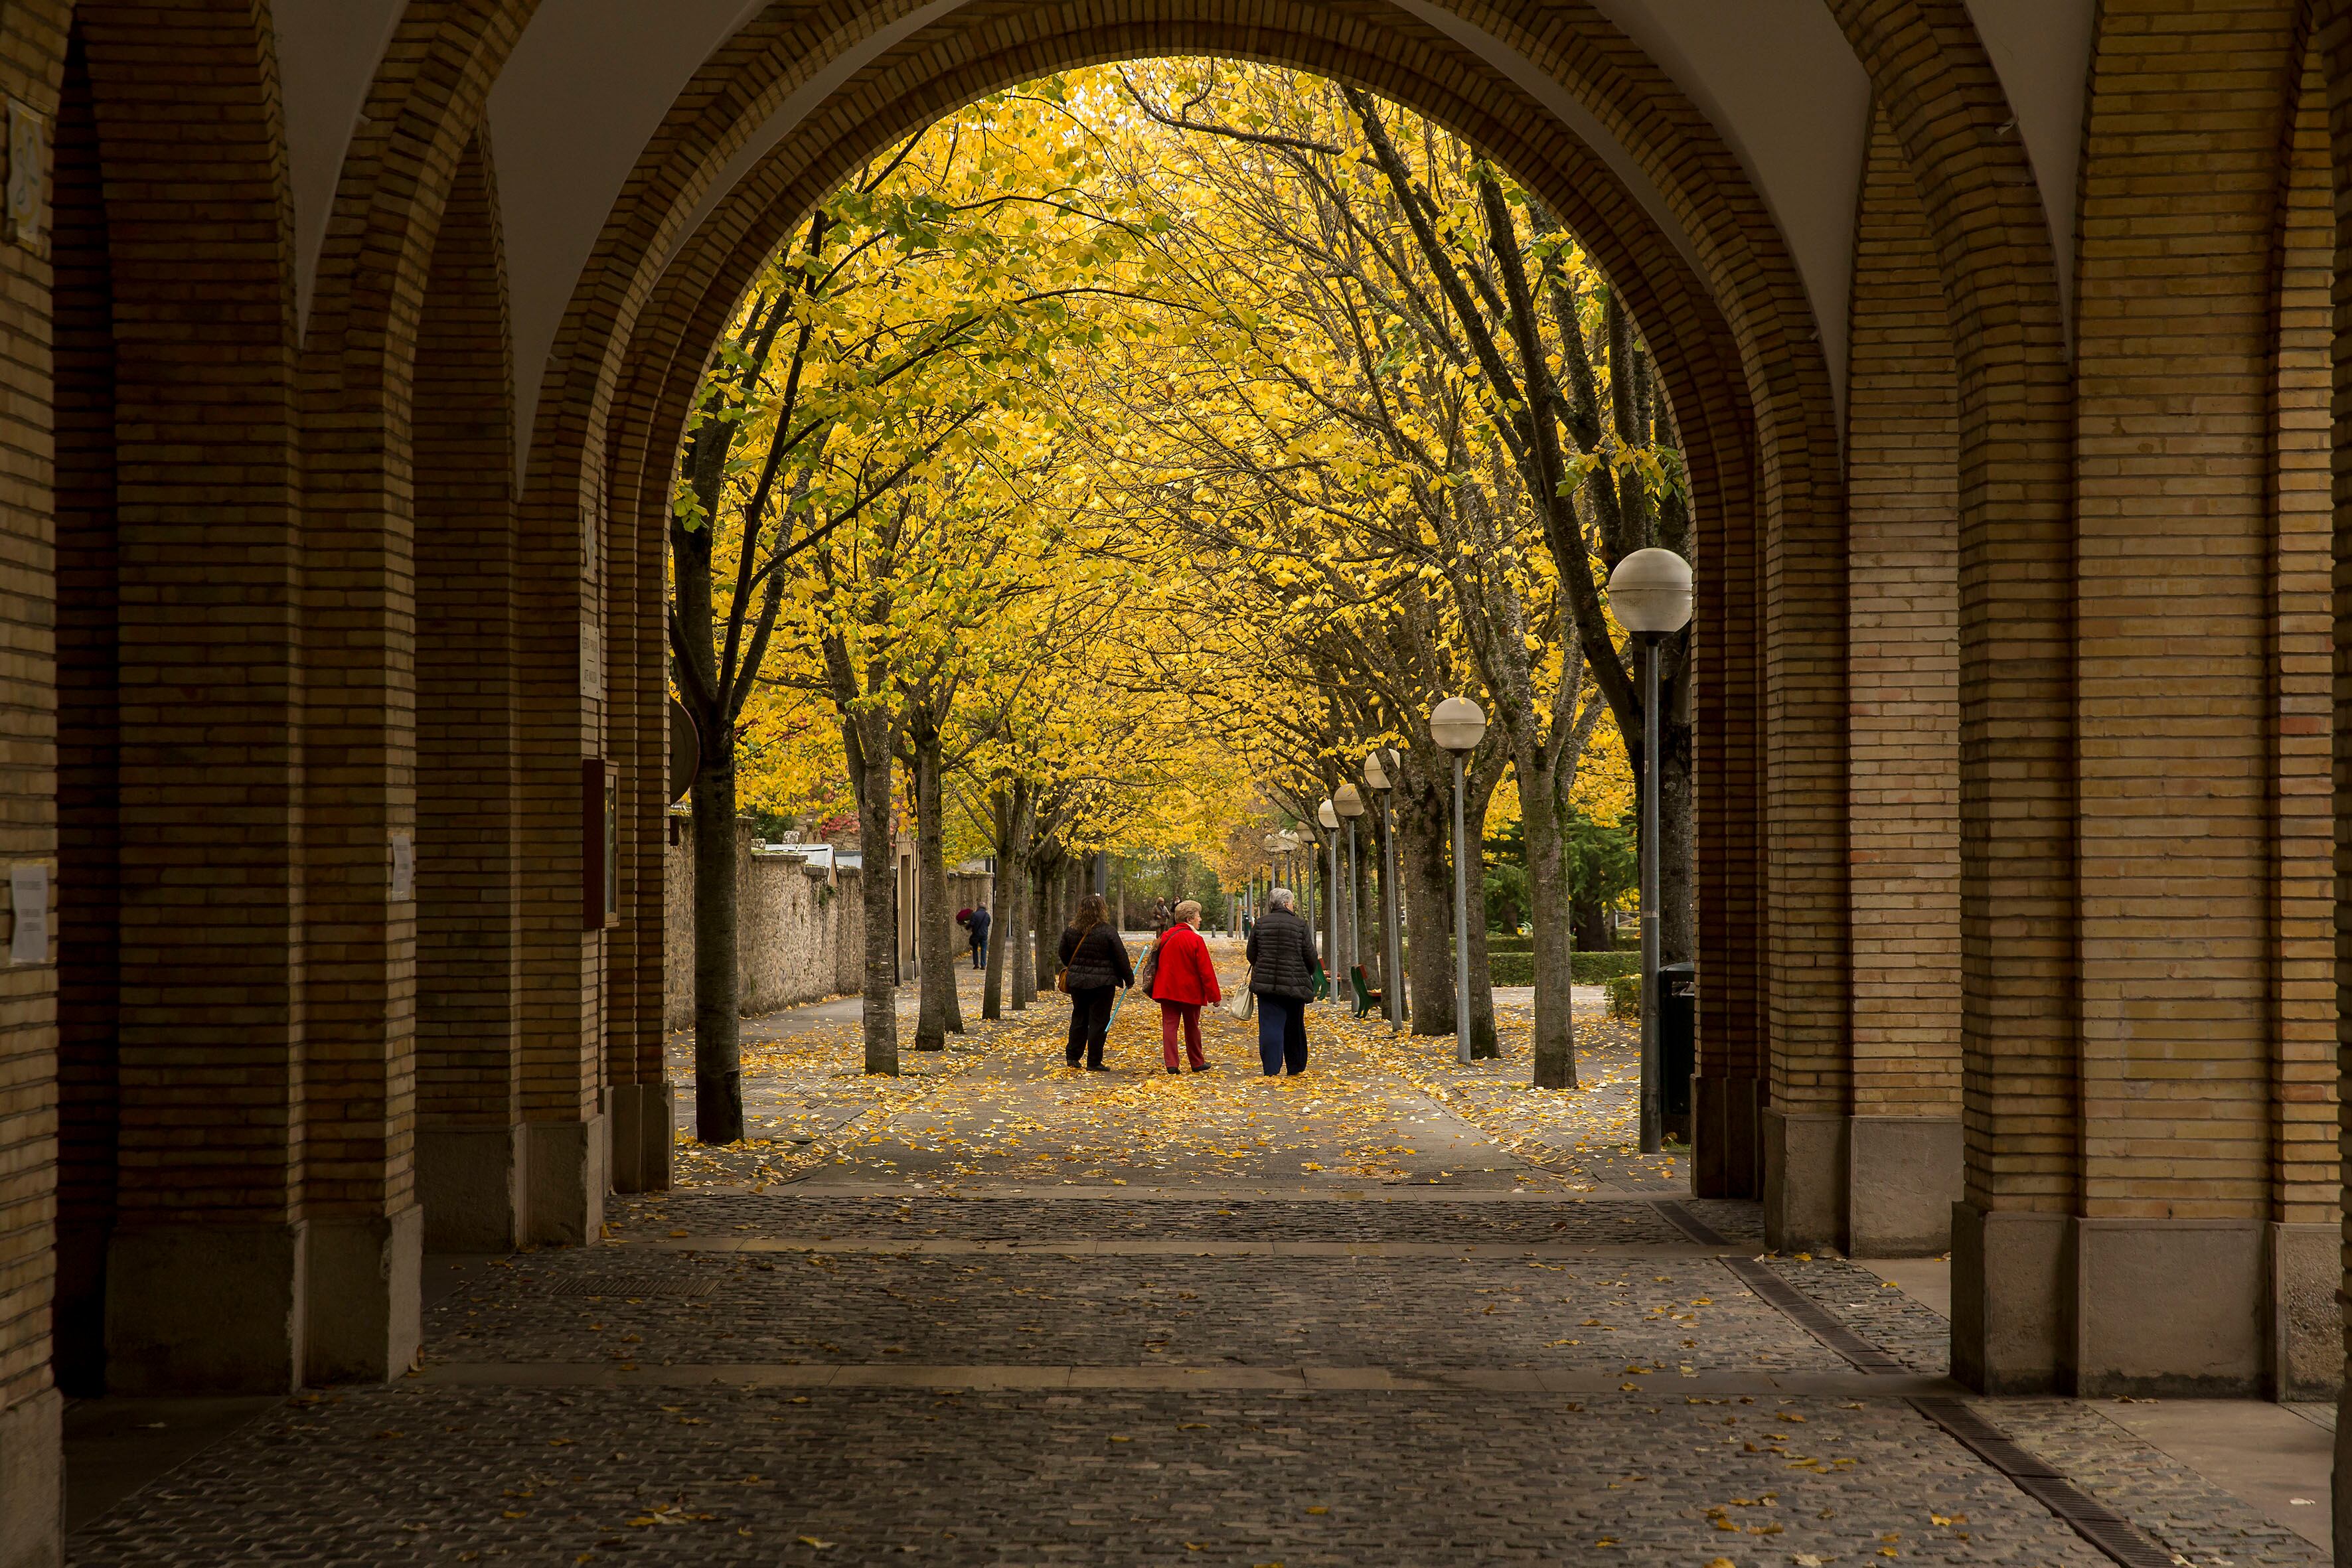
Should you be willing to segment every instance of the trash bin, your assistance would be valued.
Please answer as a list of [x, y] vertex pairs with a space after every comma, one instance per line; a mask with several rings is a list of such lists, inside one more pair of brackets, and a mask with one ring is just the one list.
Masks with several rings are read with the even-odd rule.
[[1692, 1131], [1692, 1079], [1696, 1069], [1696, 963], [1687, 962], [1661, 966], [1658, 974], [1658, 1024], [1661, 1082], [1662, 1130], [1666, 1137], [1688, 1144]]

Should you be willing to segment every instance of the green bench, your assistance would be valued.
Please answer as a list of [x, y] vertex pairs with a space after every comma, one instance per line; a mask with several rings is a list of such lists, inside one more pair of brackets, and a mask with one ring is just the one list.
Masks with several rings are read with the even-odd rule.
[[1383, 992], [1368, 988], [1363, 969], [1360, 965], [1350, 965], [1349, 975], [1355, 997], [1352, 1017], [1360, 1018], [1380, 1007], [1383, 999]]

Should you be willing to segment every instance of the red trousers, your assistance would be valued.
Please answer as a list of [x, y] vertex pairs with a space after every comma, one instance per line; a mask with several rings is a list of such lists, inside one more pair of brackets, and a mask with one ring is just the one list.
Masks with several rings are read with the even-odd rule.
[[1206, 1067], [1200, 1027], [1201, 1004], [1163, 1001], [1160, 1002], [1161, 1013], [1164, 1062], [1168, 1069], [1173, 1071], [1178, 1069], [1178, 1025], [1181, 1021], [1187, 1055], [1195, 1070]]

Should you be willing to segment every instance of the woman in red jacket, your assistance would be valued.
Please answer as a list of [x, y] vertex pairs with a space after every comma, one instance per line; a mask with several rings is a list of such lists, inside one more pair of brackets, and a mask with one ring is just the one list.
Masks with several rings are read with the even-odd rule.
[[1182, 1026], [1187, 1054], [1194, 1072], [1207, 1070], [1199, 1024], [1202, 1005], [1222, 1001], [1221, 989], [1204, 942], [1197, 929], [1202, 910], [1197, 901], [1187, 900], [1176, 906], [1174, 920], [1160, 939], [1158, 961], [1150, 991], [1161, 1008], [1164, 1063], [1169, 1073], [1180, 1072], [1177, 1042], [1180, 1019]]

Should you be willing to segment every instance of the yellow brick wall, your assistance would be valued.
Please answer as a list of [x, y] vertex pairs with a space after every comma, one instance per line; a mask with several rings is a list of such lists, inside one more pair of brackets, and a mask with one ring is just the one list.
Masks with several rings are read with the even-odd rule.
[[1958, 389], [1949, 324], [1928, 223], [1913, 178], [1884, 116], [1874, 116], [1858, 210], [1846, 403], [1851, 553], [1852, 771], [1853, 1110], [1860, 1114], [1958, 1115], [1960, 1096], [1958, 621]]

